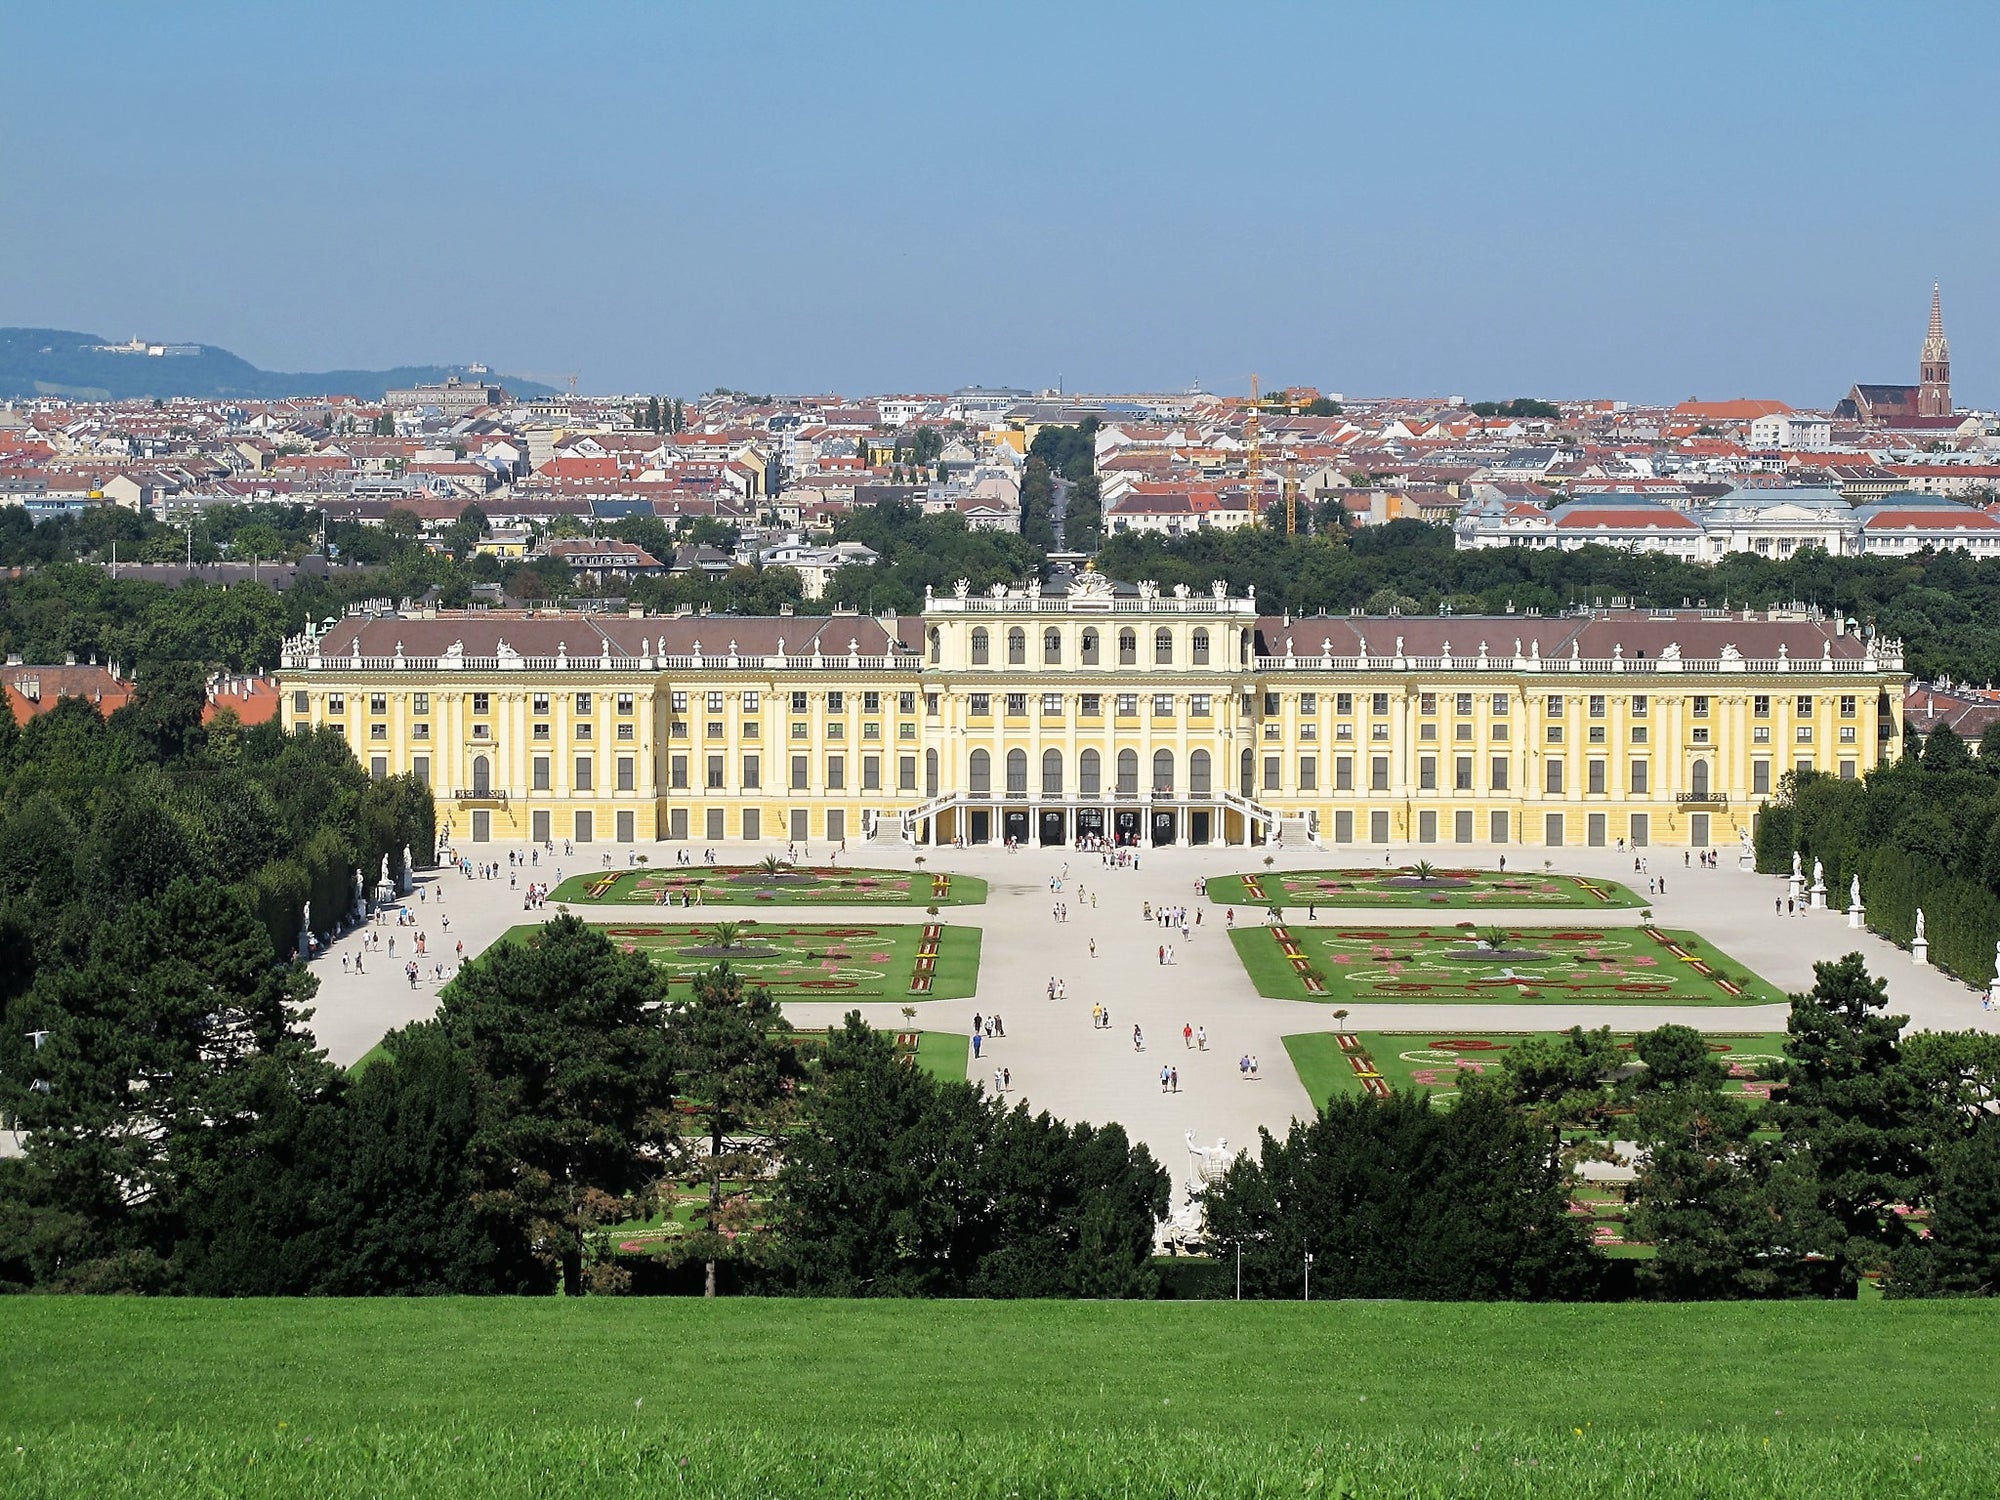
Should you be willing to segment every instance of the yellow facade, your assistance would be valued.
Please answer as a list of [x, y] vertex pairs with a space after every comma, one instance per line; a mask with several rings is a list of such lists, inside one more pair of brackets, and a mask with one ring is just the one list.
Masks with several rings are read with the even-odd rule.
[[1088, 572], [1064, 590], [937, 596], [920, 617], [358, 616], [288, 646], [284, 670], [288, 724], [337, 724], [374, 774], [419, 773], [434, 789], [455, 839], [607, 843], [758, 841], [780, 845], [898, 836], [914, 841], [1064, 843], [1087, 835], [1150, 843], [1316, 842], [1332, 849], [1388, 844], [1734, 845], [1760, 802], [1795, 767], [1859, 777], [1901, 747], [1901, 648], [1802, 612], [1751, 617], [1711, 611], [1434, 619], [1259, 616], [1254, 599], [1115, 585]]

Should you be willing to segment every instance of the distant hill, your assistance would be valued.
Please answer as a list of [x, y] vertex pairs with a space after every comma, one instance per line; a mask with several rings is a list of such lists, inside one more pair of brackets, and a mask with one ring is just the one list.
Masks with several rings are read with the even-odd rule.
[[[100, 347], [114, 342], [101, 336], [69, 330], [0, 327], [0, 399], [41, 396], [110, 400], [179, 397], [258, 400], [293, 396], [348, 395], [377, 401], [388, 389], [443, 381], [449, 374], [466, 374], [465, 367], [425, 365], [378, 370], [344, 370], [313, 373], [287, 373], [262, 370], [225, 349], [204, 345], [164, 345], [171, 353], [116, 352]], [[486, 377], [520, 397], [555, 394], [550, 386], [497, 373]]]

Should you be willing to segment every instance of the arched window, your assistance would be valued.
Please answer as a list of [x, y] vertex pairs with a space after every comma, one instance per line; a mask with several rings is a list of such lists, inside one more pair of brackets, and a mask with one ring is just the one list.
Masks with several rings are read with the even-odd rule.
[[1079, 756], [1079, 795], [1086, 797], [1095, 797], [1101, 795], [1101, 757], [1096, 749], [1086, 749]]
[[1087, 628], [1081, 634], [1081, 660], [1084, 665], [1093, 666], [1099, 664], [1099, 634], [1094, 628]]
[[1041, 794], [1045, 797], [1060, 797], [1063, 793], [1063, 761], [1061, 751], [1052, 748], [1045, 750], [1042, 759], [1042, 779]]
[[1045, 630], [1043, 648], [1045, 665], [1060, 664], [1062, 657], [1062, 645], [1060, 631], [1054, 628]]
[[929, 660], [931, 664], [939, 664], [941, 660], [941, 632], [937, 627], [933, 627], [928, 631], [929, 649]]
[[926, 796], [934, 797], [940, 794], [940, 760], [938, 751], [934, 749], [926, 750]]
[[968, 781], [970, 794], [982, 796], [991, 794], [990, 754], [985, 749], [974, 749], [970, 756]]
[[1027, 757], [1024, 750], [1014, 749], [1007, 752], [1006, 765], [1006, 789], [1009, 794], [1025, 794], [1027, 790]]
[[1242, 795], [1249, 796], [1254, 793], [1254, 752], [1245, 748], [1240, 757], [1240, 790]]
[[1125, 749], [1118, 752], [1117, 761], [1117, 793], [1122, 796], [1135, 796], [1138, 789], [1138, 760], [1136, 752], [1130, 749]]
[[1174, 783], [1174, 756], [1170, 750], [1160, 749], [1154, 753], [1152, 781], [1154, 792], [1172, 792]]
[[1211, 764], [1209, 752], [1197, 749], [1191, 753], [1189, 763], [1189, 792], [1196, 796], [1208, 796], [1211, 792]]
[[1120, 631], [1118, 642], [1118, 665], [1137, 665], [1137, 657], [1136, 632], [1128, 628]]
[[1193, 632], [1192, 643], [1192, 662], [1198, 665], [1208, 665], [1210, 661], [1210, 637], [1207, 628], [1198, 628]]
[[1709, 765], [1706, 760], [1698, 759], [1692, 763], [1690, 791], [1697, 796], [1706, 796], [1709, 792]]
[[1025, 631], [1017, 627], [1008, 631], [1007, 642], [1007, 662], [1011, 665], [1026, 665]]
[[1156, 664], [1170, 664], [1173, 658], [1173, 643], [1171, 631], [1164, 626], [1156, 631], [1154, 651]]
[[474, 758], [472, 769], [473, 791], [481, 795], [487, 794], [491, 789], [490, 778], [490, 759], [484, 755], [479, 755]]
[[973, 665], [986, 665], [989, 660], [989, 634], [984, 628], [974, 628], [971, 637], [971, 660]]

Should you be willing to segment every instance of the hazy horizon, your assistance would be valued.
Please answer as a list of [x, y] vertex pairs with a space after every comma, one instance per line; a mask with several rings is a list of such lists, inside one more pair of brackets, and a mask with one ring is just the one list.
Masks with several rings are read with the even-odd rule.
[[1856, 381], [1914, 382], [1932, 281], [1942, 282], [1960, 404], [2000, 405], [2000, 298], [1985, 271], [2000, 215], [1976, 170], [2000, 14], [1986, 7], [1754, 9], [1696, 2], [1653, 12], [1582, 5], [1016, 9], [583, 6], [470, 12], [343, 6], [335, 30], [285, 11], [236, 6], [44, 8], [9, 18], [16, 72], [0, 102], [0, 155], [15, 232], [0, 242], [0, 322], [218, 344], [272, 371], [464, 363], [591, 391], [893, 392], [981, 385], [1107, 391], [1306, 385], [1357, 394], [1677, 400], [1761, 396], [1825, 408]]

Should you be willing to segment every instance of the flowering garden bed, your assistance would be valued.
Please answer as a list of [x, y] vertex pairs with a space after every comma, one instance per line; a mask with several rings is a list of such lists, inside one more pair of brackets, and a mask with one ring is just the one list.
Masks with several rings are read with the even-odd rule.
[[605, 871], [569, 877], [552, 894], [556, 903], [652, 905], [675, 908], [703, 906], [970, 905], [986, 901], [987, 883], [975, 877], [923, 871], [788, 865], [772, 873], [759, 866], [683, 866]]
[[1645, 900], [1618, 883], [1563, 874], [1438, 867], [1425, 873], [1411, 865], [1294, 871], [1279, 871], [1215, 877], [1207, 883], [1209, 901], [1224, 905], [1277, 906], [1302, 912], [1309, 905], [1333, 908], [1376, 907], [1456, 909], [1473, 908], [1576, 910], [1641, 907]]
[[1392, 1004], [1738, 1005], [1783, 1004], [1785, 995], [1692, 933], [1649, 928], [1474, 929], [1468, 924], [1449, 927], [1361, 927], [1346, 923], [1318, 924], [1293, 918], [1279, 925], [1237, 927], [1230, 935], [1260, 993], [1276, 998], [1327, 1000], [1339, 1005]]

